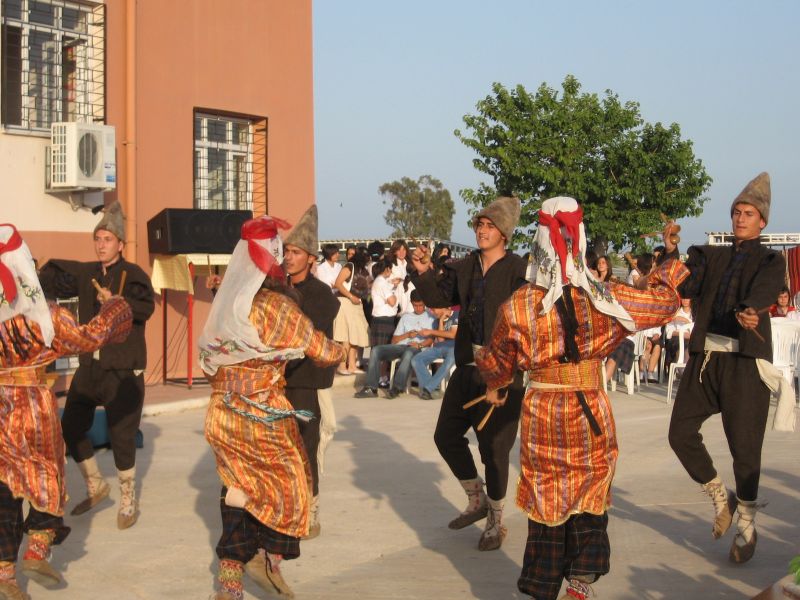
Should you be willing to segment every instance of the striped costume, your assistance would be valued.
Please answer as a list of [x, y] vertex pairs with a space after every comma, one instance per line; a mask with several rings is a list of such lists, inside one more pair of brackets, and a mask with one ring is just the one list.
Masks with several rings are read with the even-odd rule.
[[[317, 364], [323, 366], [334, 365], [344, 360], [344, 352], [341, 346], [332, 342], [321, 332], [314, 330], [311, 322], [290, 299], [279, 293], [263, 290], [254, 297], [250, 318], [264, 345], [277, 350], [272, 360], [252, 359], [235, 365], [221, 366], [210, 379], [213, 391], [206, 419], [205, 435], [216, 456], [217, 470], [225, 488], [235, 488], [243, 491], [248, 499], [243, 509], [261, 524], [283, 536], [298, 538], [307, 534], [311, 479], [309, 465], [296, 420], [292, 416], [267, 423], [254, 420], [242, 413], [265, 417], [269, 414], [246, 403], [244, 396], [262, 406], [289, 411], [293, 408], [284, 395], [284, 368], [291, 349], [300, 349]], [[235, 558], [247, 562], [255, 551], [255, 546], [247, 550], [248, 556], [235, 556], [218, 546], [219, 558]], [[291, 558], [294, 552], [286, 552], [286, 558]]]
[[[516, 500], [531, 522], [549, 528], [560, 526], [576, 515], [588, 514], [603, 517], [610, 504], [610, 489], [618, 453], [613, 415], [608, 397], [602, 389], [601, 362], [629, 333], [617, 320], [595, 309], [585, 289], [569, 286], [563, 289], [568, 303], [573, 305], [577, 323], [575, 337], [580, 363], [565, 362], [561, 359], [566, 355], [565, 326], [560, 311], [552, 310], [541, 316], [541, 304], [545, 291], [533, 285], [528, 285], [516, 291], [502, 307], [496, 321], [491, 343], [476, 354], [476, 361], [489, 388], [495, 389], [510, 385], [517, 369], [529, 372], [530, 382], [522, 406], [520, 437], [521, 471]], [[650, 289], [642, 291], [620, 284], [598, 284], [598, 293], [610, 293], [631, 316], [638, 330], [667, 323], [680, 305], [675, 288], [689, 273], [679, 261], [670, 261], [650, 276]], [[556, 596], [567, 566], [552, 557], [535, 556], [533, 561], [545, 561], [552, 572], [544, 577], [541, 563], [533, 577], [524, 568], [519, 588], [538, 599]], [[607, 572], [608, 552], [597, 558], [597, 568], [585, 567], [596, 575]], [[593, 431], [587, 408], [599, 427], [599, 435]], [[607, 548], [607, 536], [601, 523], [602, 532]], [[529, 551], [535, 551], [529, 536]], [[586, 407], [581, 406], [580, 397], [585, 399]]]
[[[50, 347], [45, 346], [41, 338], [39, 326], [21, 314], [0, 324], [0, 456], [0, 484], [9, 491], [14, 502], [29, 500], [32, 509], [29, 521], [34, 513], [45, 513], [58, 518], [56, 542], [61, 541], [69, 530], [63, 527], [62, 517], [66, 500], [66, 487], [64, 483], [65, 446], [57, 411], [57, 404], [45, 378], [45, 366], [59, 357], [97, 350], [105, 344], [123, 341], [131, 329], [131, 308], [122, 298], [113, 297], [103, 305], [98, 315], [85, 325], [78, 325], [74, 316], [67, 310], [51, 303], [50, 310], [56, 334]], [[19, 536], [3, 526], [0, 534], [4, 550], [0, 560], [16, 561], [16, 552], [6, 557], [9, 538]], [[0, 510], [17, 512], [17, 508], [3, 505]], [[2, 521], [6, 525], [14, 524], [12, 519]]]

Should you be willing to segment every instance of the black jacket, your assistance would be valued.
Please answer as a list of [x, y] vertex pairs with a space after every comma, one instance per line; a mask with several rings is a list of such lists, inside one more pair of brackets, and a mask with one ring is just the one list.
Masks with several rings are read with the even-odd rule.
[[[126, 274], [124, 289], [121, 294], [131, 306], [133, 317], [132, 331], [125, 341], [107, 345], [100, 350], [100, 366], [109, 370], [143, 370], [146, 366], [145, 324], [155, 310], [154, 294], [149, 277], [138, 265], [121, 259], [108, 268], [104, 276], [100, 262], [83, 262], [67, 260], [51, 260], [43, 266], [40, 272], [40, 282], [48, 298], [68, 298], [77, 296], [79, 300], [78, 320], [82, 324], [86, 324], [99, 313], [100, 305], [92, 279], [115, 294], [119, 293], [123, 270]], [[82, 366], [91, 364], [93, 353], [80, 354], [79, 362]]]
[[[693, 299], [695, 316], [694, 326], [689, 344], [689, 351], [693, 353], [703, 352], [705, 341], [712, 315], [712, 310], [722, 276], [731, 260], [732, 247], [703, 245], [690, 247], [686, 265], [692, 274], [679, 287], [680, 296]], [[784, 282], [785, 272], [785, 261], [782, 254], [759, 245], [748, 254], [743, 265], [737, 295], [738, 308], [754, 308], [758, 310], [773, 305]], [[763, 312], [756, 330], [764, 340], [763, 342], [752, 332], [739, 328], [738, 337], [740, 355], [772, 361], [771, 325], [768, 312]]]
[[[472, 346], [472, 334], [469, 321], [471, 286], [474, 269], [479, 260], [479, 251], [475, 250], [463, 259], [449, 261], [445, 264], [444, 273], [437, 277], [431, 269], [420, 275], [412, 275], [412, 281], [428, 307], [441, 308], [457, 305], [461, 306], [459, 324], [455, 340], [455, 357], [457, 366], [465, 365], [474, 361]], [[526, 260], [508, 251], [505, 256], [495, 263], [484, 276], [485, 284], [483, 316], [483, 340], [487, 343], [491, 339], [495, 318], [499, 311], [501, 304], [507, 300], [513, 292], [525, 283]]]
[[[305, 315], [312, 321], [314, 328], [322, 332], [329, 338], [333, 338], [333, 322], [341, 306], [339, 300], [334, 296], [330, 287], [310, 274], [305, 280], [293, 287], [301, 296], [300, 308]], [[307, 358], [289, 361], [285, 370], [286, 388], [299, 388], [324, 389], [332, 386], [336, 367], [319, 367]]]

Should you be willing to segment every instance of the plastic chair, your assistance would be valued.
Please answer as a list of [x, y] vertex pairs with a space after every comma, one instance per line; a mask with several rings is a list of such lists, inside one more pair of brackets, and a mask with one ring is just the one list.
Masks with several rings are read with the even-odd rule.
[[686, 356], [685, 341], [683, 334], [683, 330], [679, 329], [675, 332], [678, 337], [679, 346], [678, 349], [678, 354], [675, 361], [669, 365], [669, 371], [667, 389], [667, 405], [669, 406], [672, 402], [672, 389], [675, 379], [677, 370], [685, 368], [687, 360]]
[[634, 334], [634, 361], [630, 372], [624, 375], [624, 381], [628, 395], [633, 395], [641, 385], [640, 382], [640, 374], [639, 363], [644, 351], [646, 340], [644, 332], [639, 331]]
[[771, 322], [773, 353], [773, 365], [779, 370], [795, 390], [794, 378], [798, 365], [798, 354], [800, 350], [800, 322], [796, 322], [783, 318], [773, 318]]

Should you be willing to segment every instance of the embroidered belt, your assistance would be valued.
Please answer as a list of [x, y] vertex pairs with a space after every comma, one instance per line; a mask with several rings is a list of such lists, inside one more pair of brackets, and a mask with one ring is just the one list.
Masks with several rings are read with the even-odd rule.
[[34, 387], [44, 385], [50, 385], [57, 376], [57, 374], [47, 375], [45, 366], [38, 366], [36, 367], [21, 367], [13, 369], [0, 369], [0, 385], [24, 387]]
[[584, 391], [595, 391], [602, 388], [601, 370], [602, 362], [596, 359], [590, 359], [575, 363], [566, 363], [553, 365], [529, 371], [529, 387], [533, 389], [574, 392], [594, 434], [598, 436], [602, 435], [602, 431], [585, 398]]

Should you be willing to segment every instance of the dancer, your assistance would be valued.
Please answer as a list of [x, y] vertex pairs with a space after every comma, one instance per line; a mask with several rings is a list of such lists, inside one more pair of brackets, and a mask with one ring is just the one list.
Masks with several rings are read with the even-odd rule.
[[[96, 350], [105, 344], [123, 341], [131, 329], [131, 309], [124, 299], [115, 296], [108, 299], [89, 323], [79, 326], [69, 311], [45, 300], [29, 249], [13, 225], [0, 225], [0, 413], [3, 434], [0, 438], [0, 599], [22, 600], [30, 597], [17, 587], [15, 569], [23, 532], [28, 534], [28, 547], [23, 557], [22, 571], [30, 578], [47, 587], [59, 585], [63, 579], [48, 561], [51, 546], [61, 543], [71, 530], [63, 522], [66, 487], [64, 481], [65, 446], [57, 413], [57, 405], [46, 379], [45, 367], [58, 357]], [[24, 523], [22, 516], [23, 499], [31, 505]]]
[[610, 547], [607, 531], [610, 490], [618, 452], [611, 405], [602, 385], [601, 360], [631, 331], [667, 323], [680, 304], [675, 286], [689, 274], [679, 261], [671, 261], [642, 281], [651, 287], [645, 291], [614, 283], [602, 283], [589, 275], [585, 259], [586, 241], [580, 206], [573, 198], [559, 197], [545, 201], [539, 213], [540, 224], [534, 239], [528, 277], [530, 284], [516, 291], [500, 309], [490, 343], [476, 353], [476, 362], [487, 385], [487, 401], [493, 406], [503, 407], [517, 369], [528, 371], [530, 380], [523, 400], [520, 436], [521, 472], [516, 501], [528, 517], [528, 537], [518, 588], [536, 600], [555, 600], [565, 578], [569, 581], [564, 599], [588, 599], [589, 585], [609, 570]]
[[93, 446], [87, 435], [92, 426], [96, 408], [103, 405], [107, 417], [109, 439], [118, 475], [121, 495], [117, 518], [118, 529], [127, 529], [136, 523], [139, 515], [135, 492], [135, 472], [136, 436], [141, 420], [145, 390], [143, 373], [146, 366], [145, 324], [155, 310], [154, 295], [149, 277], [139, 266], [123, 259], [121, 254], [125, 244], [125, 221], [119, 203], [115, 201], [107, 209], [94, 231], [94, 246], [98, 261], [86, 263], [66, 260], [52, 260], [42, 267], [41, 280], [49, 296], [64, 298], [79, 296], [79, 320], [83, 325], [98, 314], [103, 303], [113, 294], [121, 295], [127, 300], [133, 310], [133, 329], [125, 343], [112, 345], [99, 351], [82, 353], [68, 392], [62, 422], [63, 433], [70, 454], [76, 461], [87, 487], [87, 497], [74, 507], [71, 514], [80, 515], [90, 510], [109, 495], [110, 489], [99, 470], [94, 454]]
[[[475, 406], [466, 411], [462, 407], [464, 403], [484, 393], [484, 384], [474, 363], [473, 351], [489, 340], [499, 307], [524, 281], [526, 261], [506, 249], [520, 216], [520, 204], [518, 198], [500, 197], [475, 215], [473, 223], [478, 249], [463, 259], [445, 262], [443, 274], [436, 276], [426, 247], [418, 245], [411, 258], [417, 273], [412, 280], [427, 306], [433, 308], [461, 307], [459, 326], [455, 338], [456, 369], [448, 383], [442, 403], [434, 437], [438, 450], [460, 482], [469, 499], [466, 509], [448, 524], [451, 529], [460, 529], [487, 517], [487, 521], [478, 546], [481, 551], [499, 549], [508, 531], [501, 522], [508, 480], [509, 453], [516, 439], [522, 390], [522, 376], [516, 377], [511, 387], [507, 404], [499, 409], [485, 427], [478, 431], [477, 427], [486, 412], [485, 406]], [[488, 499], [465, 436], [470, 427], [476, 430], [479, 451], [484, 465]]]
[[[731, 525], [734, 511], [739, 511], [736, 532], [728, 557], [735, 563], [747, 562], [753, 555], [757, 541], [755, 528], [762, 448], [769, 408], [770, 390], [766, 382], [772, 354], [770, 318], [766, 311], [772, 305], [784, 282], [785, 262], [781, 254], [761, 246], [759, 236], [768, 223], [771, 199], [769, 174], [761, 173], [749, 183], [730, 205], [734, 244], [730, 247], [702, 245], [690, 247], [687, 263], [692, 275], [680, 289], [681, 295], [694, 301], [696, 318], [689, 344], [689, 359], [679, 386], [670, 424], [669, 442], [687, 472], [713, 500], [715, 514], [711, 535], [718, 540]], [[724, 430], [733, 459], [735, 494], [727, 489], [716, 470], [699, 431], [704, 421], [715, 413], [721, 413]], [[665, 237], [666, 256], [676, 256], [679, 250], [669, 235]]]
[[[286, 386], [286, 397], [295, 409], [310, 411], [319, 417], [307, 422], [302, 421], [298, 423], [311, 469], [313, 494], [310, 507], [310, 528], [306, 539], [317, 537], [321, 530], [319, 518], [319, 472], [318, 457], [322, 426], [328, 430], [335, 429], [335, 415], [329, 394], [323, 392], [332, 386], [336, 367], [320, 367], [307, 358], [288, 361], [285, 372]], [[315, 261], [318, 244], [318, 215], [316, 205], [312, 205], [304, 214], [283, 242], [284, 252], [284, 269], [287, 275], [289, 285], [301, 296], [298, 303], [301, 310], [311, 321], [314, 328], [324, 333], [329, 339], [333, 339], [333, 324], [341, 305], [328, 286], [311, 274], [311, 266]], [[334, 423], [323, 423], [323, 415], [334, 418]], [[328, 403], [323, 414], [320, 406], [321, 401]]]
[[309, 462], [295, 418], [317, 418], [306, 411], [295, 411], [284, 395], [286, 361], [305, 356], [323, 367], [337, 364], [345, 356], [341, 346], [327, 339], [286, 295], [294, 292], [283, 283], [285, 276], [280, 266], [283, 258], [278, 228], [289, 228], [284, 221], [265, 216], [244, 223], [241, 241], [237, 244], [199, 342], [201, 366], [210, 380], [213, 392], [206, 419], [205, 435], [216, 456], [217, 470], [223, 485], [220, 501], [223, 530], [216, 551], [220, 560], [218, 576], [219, 588], [214, 600], [242, 600], [244, 567], [260, 550], [266, 551], [264, 577], [256, 580], [259, 585], [288, 597], [293, 594], [280, 574], [279, 561], [299, 557], [299, 539], [308, 533], [311, 478]]

